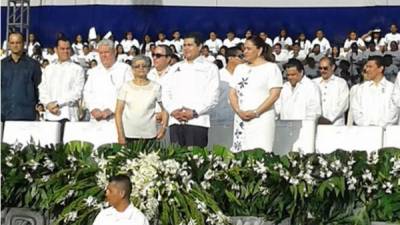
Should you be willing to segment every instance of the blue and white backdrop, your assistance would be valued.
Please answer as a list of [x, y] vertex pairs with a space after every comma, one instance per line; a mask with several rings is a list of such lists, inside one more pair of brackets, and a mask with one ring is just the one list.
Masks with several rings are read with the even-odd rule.
[[[160, 31], [164, 32], [169, 36], [173, 30], [178, 30], [184, 33], [192, 31], [201, 31], [206, 38], [208, 32], [214, 30], [223, 38], [228, 30], [234, 30], [240, 37], [249, 28], [256, 32], [265, 31], [272, 37], [276, 36], [280, 29], [286, 27], [290, 36], [295, 37], [300, 32], [304, 31], [310, 39], [314, 36], [315, 30], [319, 28], [323, 29], [331, 42], [341, 44], [349, 31], [354, 30], [361, 35], [374, 27], [380, 27], [386, 34], [391, 23], [396, 23], [400, 26], [400, 0], [246, 0], [31, 0], [31, 32], [37, 34], [42, 44], [48, 46], [53, 43], [57, 32], [62, 32], [68, 35], [71, 39], [77, 34], [82, 34], [86, 38], [90, 27], [95, 26], [97, 31], [103, 35], [111, 29], [117, 39], [121, 39], [125, 31], [132, 31], [138, 40], [142, 40], [143, 35], [147, 33], [155, 37], [156, 33]], [[6, 12], [7, 0], [1, 0], [1, 35], [3, 40], [6, 33]]]

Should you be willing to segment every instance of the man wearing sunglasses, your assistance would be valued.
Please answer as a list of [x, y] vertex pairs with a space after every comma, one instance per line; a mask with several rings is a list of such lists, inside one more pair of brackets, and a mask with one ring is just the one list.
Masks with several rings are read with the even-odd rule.
[[166, 73], [167, 73], [169, 69], [169, 65], [171, 61], [171, 57], [173, 53], [169, 46], [165, 45], [161, 45], [157, 46], [152, 54], [153, 61], [154, 67], [155, 68], [151, 69], [148, 75], [148, 79], [149, 79], [158, 83], [161, 85], [161, 81]]
[[320, 61], [319, 65], [319, 69], [321, 76], [313, 80], [318, 86], [320, 90], [321, 94], [322, 112], [322, 117], [320, 118], [320, 122], [329, 124], [338, 125], [345, 125], [345, 113], [348, 108], [349, 102], [349, 89], [345, 80], [341, 78], [334, 75], [335, 64], [332, 60], [327, 57], [323, 57]]
[[217, 106], [212, 110], [210, 114], [211, 124], [214, 125], [232, 125], [234, 118], [234, 113], [230, 105], [228, 98], [230, 88], [229, 84], [233, 77], [233, 73], [236, 67], [240, 64], [244, 63], [244, 56], [242, 51], [237, 47], [232, 47], [227, 49], [225, 57], [227, 61], [226, 67], [219, 70], [220, 77], [219, 96], [219, 100]]

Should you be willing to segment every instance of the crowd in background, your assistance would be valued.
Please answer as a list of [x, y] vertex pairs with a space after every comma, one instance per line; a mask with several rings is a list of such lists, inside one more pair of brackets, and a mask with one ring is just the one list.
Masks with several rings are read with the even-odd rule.
[[[315, 37], [306, 37], [304, 32], [292, 37], [288, 31], [282, 28], [276, 38], [263, 31], [257, 33], [248, 29], [241, 38], [233, 32], [228, 32], [225, 39], [220, 39], [216, 31], [211, 31], [207, 40], [204, 41], [196, 35], [186, 35], [183, 39], [179, 31], [174, 31], [169, 39], [160, 31], [155, 39], [146, 34], [140, 42], [131, 31], [127, 31], [122, 40], [115, 40], [111, 31], [102, 36], [91, 27], [87, 40], [80, 34], [70, 41], [65, 34], [57, 34], [55, 46], [42, 46], [37, 36], [29, 34], [28, 40], [23, 47], [25, 56], [39, 63], [42, 75], [40, 79], [35, 81], [38, 88], [37, 98], [42, 103], [34, 107], [39, 113], [37, 118], [50, 121], [64, 119], [68, 121], [87, 121], [95, 118], [95, 120], [116, 119], [120, 140], [124, 144], [127, 130], [133, 134], [147, 124], [155, 124], [151, 121], [156, 120], [161, 123], [160, 131], [155, 128], [143, 131], [145, 134], [128, 138], [163, 137], [166, 128], [175, 129], [175, 141], [183, 145], [206, 145], [207, 140], [179, 140], [184, 133], [204, 134], [204, 130], [180, 130], [172, 125], [194, 125], [195, 127], [209, 127], [220, 122], [234, 124], [234, 139], [238, 141], [233, 148], [239, 150], [261, 146], [244, 144], [247, 141], [241, 137], [248, 132], [262, 129], [254, 121], [264, 121], [268, 126], [275, 118], [286, 119], [319, 119], [319, 123], [335, 124], [333, 125], [355, 124], [385, 126], [398, 123], [399, 106], [395, 95], [396, 87], [399, 86], [400, 52], [400, 34], [396, 24], [390, 24], [387, 34], [378, 27], [361, 35], [352, 30], [340, 45], [332, 44], [321, 29], [315, 32]], [[145, 105], [142, 114], [126, 114], [123, 109], [135, 108], [130, 102], [138, 99]], [[6, 71], [14, 71], [12, 67], [3, 67], [3, 63], [14, 49], [9, 49], [11, 42], [6, 40], [1, 51], [2, 66]], [[141, 122], [131, 123], [132, 130], [122, 121], [134, 118], [147, 118]], [[63, 102], [52, 101], [51, 95], [63, 96]], [[2, 71], [2, 89], [8, 85]], [[187, 74], [200, 74], [192, 77], [197, 83], [190, 82]], [[250, 144], [257, 134], [249, 132], [247, 138], [254, 137], [248, 141]], [[378, 87], [374, 89], [364, 83], [373, 82]], [[267, 75], [267, 78], [259, 80], [253, 78]], [[125, 84], [133, 79], [133, 87]], [[251, 108], [243, 110], [242, 107], [247, 104]], [[271, 143], [264, 144], [271, 151]], [[71, 74], [71, 79], [65, 78], [65, 74]], [[99, 73], [108, 81], [100, 79]], [[182, 76], [181, 71], [189, 71]], [[174, 76], [165, 76], [165, 74], [174, 74]], [[206, 105], [201, 98], [208, 101]], [[192, 63], [198, 67], [192, 68]], [[176, 100], [180, 105], [178, 110]], [[2, 115], [2, 120], [8, 120]], [[259, 89], [255, 92], [248, 90]], [[60, 117], [63, 114], [70, 116]]]

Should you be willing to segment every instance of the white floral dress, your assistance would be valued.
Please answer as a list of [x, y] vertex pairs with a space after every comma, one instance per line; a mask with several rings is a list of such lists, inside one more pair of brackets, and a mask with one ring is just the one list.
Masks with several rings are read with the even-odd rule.
[[[236, 90], [240, 109], [244, 111], [249, 110], [256, 110], [269, 96], [271, 88], [282, 88], [282, 75], [280, 69], [275, 63], [268, 62], [257, 66], [250, 66], [247, 64], [240, 65], [235, 69], [233, 78], [230, 84], [230, 86]], [[257, 148], [261, 148], [268, 152], [272, 151], [275, 129], [275, 112], [273, 107], [258, 117], [248, 121], [244, 121], [235, 113], [233, 137], [233, 145], [230, 151], [237, 152], [245, 150], [251, 150]]]

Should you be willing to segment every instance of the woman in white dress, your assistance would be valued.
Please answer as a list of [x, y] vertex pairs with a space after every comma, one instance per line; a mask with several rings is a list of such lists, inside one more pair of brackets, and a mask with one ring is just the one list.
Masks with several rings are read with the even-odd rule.
[[[142, 142], [145, 144], [151, 140], [158, 140], [164, 137], [168, 123], [168, 116], [161, 103], [161, 89], [160, 85], [146, 78], [151, 66], [151, 61], [149, 57], [145, 56], [136, 56], [132, 61], [132, 66], [134, 79], [124, 84], [119, 91], [115, 112], [115, 119], [118, 137], [118, 143], [123, 144], [129, 143]], [[161, 125], [157, 131], [156, 114], [156, 107], [157, 103], [161, 107]]]
[[268, 152], [272, 151], [275, 129], [275, 118], [274, 103], [279, 97], [282, 86], [282, 75], [278, 66], [273, 62], [272, 49], [260, 38], [255, 36], [245, 41], [244, 58], [247, 62], [237, 66], [234, 72], [234, 76], [230, 84], [231, 87], [229, 95], [231, 106], [235, 113], [233, 140], [233, 145], [231, 149], [234, 152], [238, 152], [251, 149], [260, 148]]

